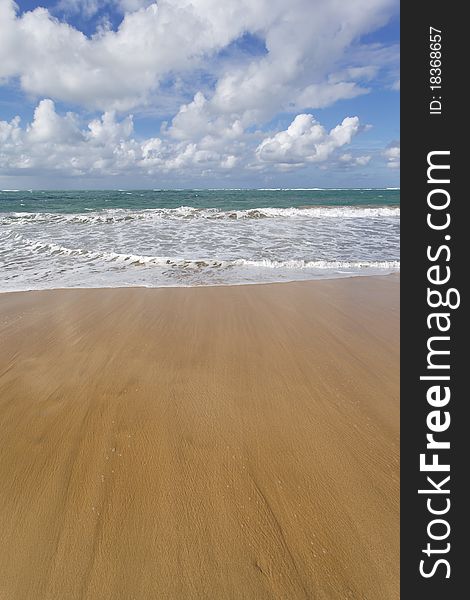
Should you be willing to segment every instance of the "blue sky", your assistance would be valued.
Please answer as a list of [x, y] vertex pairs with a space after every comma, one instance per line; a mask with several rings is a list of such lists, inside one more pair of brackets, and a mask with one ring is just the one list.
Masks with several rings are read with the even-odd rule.
[[340, 5], [336, 0], [224, 0], [162, 0], [156, 4], [148, 0], [65, 0], [46, 2], [0, 0], [0, 188], [216, 187], [391, 187], [399, 185], [399, 23], [397, 0], [354, 0]]

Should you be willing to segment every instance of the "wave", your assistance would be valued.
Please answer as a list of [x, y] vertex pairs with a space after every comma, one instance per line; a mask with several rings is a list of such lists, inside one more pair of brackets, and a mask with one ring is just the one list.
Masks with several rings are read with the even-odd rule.
[[175, 208], [167, 208], [140, 210], [120, 209], [112, 209], [82, 213], [66, 214], [62, 213], [24, 212], [5, 213], [0, 219], [1, 225], [24, 224], [32, 222], [49, 223], [75, 223], [79, 224], [98, 223], [113, 223], [140, 220], [149, 221], [167, 219], [185, 220], [192, 219], [205, 219], [230, 220], [276, 218], [329, 218], [346, 219], [396, 217], [400, 217], [400, 207], [343, 207], [308, 206], [296, 208], [273, 208], [269, 207], [240, 210], [223, 210], [215, 208], [206, 208], [202, 209], [186, 206]]
[[[327, 191], [325, 192], [332, 191], [382, 191], [387, 190], [391, 191], [394, 190], [396, 191], [401, 189], [398, 187], [376, 188], [335, 188], [305, 187], [301, 188], [297, 187], [295, 188], [256, 188], [256, 191]], [[225, 191], [224, 189], [220, 191]]]
[[[245, 267], [271, 269], [292, 269], [296, 270], [313, 269], [327, 270], [350, 269], [365, 269], [369, 268], [378, 269], [396, 270], [400, 268], [400, 261], [354, 261], [332, 260], [304, 260], [300, 259], [282, 260], [261, 259], [257, 260], [245, 259], [222, 260], [203, 258], [187, 258], [160, 256], [139, 255], [130, 253], [121, 253], [71, 248], [58, 244], [36, 241], [22, 238], [22, 244], [36, 253], [44, 253], [50, 256], [78, 256], [88, 260], [95, 260], [132, 266], [155, 266], [167, 268], [189, 269]], [[17, 234], [15, 239], [19, 240], [22, 237]]]

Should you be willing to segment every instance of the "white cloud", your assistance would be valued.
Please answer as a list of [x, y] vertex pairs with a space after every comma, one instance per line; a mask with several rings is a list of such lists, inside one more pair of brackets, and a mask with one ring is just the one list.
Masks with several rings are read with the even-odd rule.
[[400, 167], [400, 145], [398, 141], [394, 141], [389, 144], [389, 146], [384, 150], [383, 154], [387, 160], [387, 165], [389, 168], [396, 169]]
[[0, 153], [4, 149], [6, 149], [8, 144], [10, 148], [20, 142], [22, 134], [20, 127], [20, 118], [21, 117], [17, 116], [9, 122], [4, 121], [0, 121], [0, 141], [2, 145], [0, 147]]
[[114, 111], [105, 112], [100, 118], [94, 119], [83, 128], [79, 127], [77, 116], [71, 113], [62, 116], [57, 113], [52, 99], [41, 100], [35, 110], [33, 122], [22, 129], [19, 116], [8, 122], [0, 120], [0, 170], [6, 173], [24, 170], [39, 170], [76, 175], [90, 174], [109, 175], [130, 172], [151, 174], [158, 171], [165, 172], [183, 168], [193, 168], [232, 169], [239, 159], [233, 153], [234, 148], [229, 152], [211, 142], [210, 137], [203, 138], [199, 143], [157, 138], [135, 140], [132, 115], [119, 120]]
[[[90, 38], [71, 26], [54, 18], [48, 10], [39, 7], [18, 17], [13, 0], [0, 0], [0, 78], [18, 77], [23, 90], [31, 94], [103, 110], [127, 110], [147, 104], [158, 105], [160, 84], [170, 77], [199, 68], [210, 72], [218, 81], [208, 101], [208, 111], [215, 116], [223, 114], [242, 121], [244, 125], [268, 118], [280, 110], [299, 110], [325, 106], [341, 98], [350, 98], [368, 91], [361, 83], [377, 75], [378, 64], [368, 64], [367, 53], [378, 54], [376, 46], [361, 46], [356, 40], [383, 24], [396, 8], [396, 0], [357, 0], [339, 5], [337, 0], [228, 0], [159, 0], [158, 5], [139, 0], [61, 0], [69, 10], [94, 14], [99, 8], [108, 4], [119, 5], [125, 14], [117, 31], [103, 28]], [[247, 32], [262, 37], [268, 53], [257, 57], [247, 57], [243, 64], [221, 59], [216, 54]], [[361, 51], [361, 65], [357, 66], [355, 55]]]
[[65, 117], [60, 117], [55, 111], [54, 103], [49, 99], [45, 99], [39, 103], [34, 112], [34, 119], [31, 125], [28, 129], [28, 138], [31, 143], [73, 143], [79, 140], [81, 136], [77, 123], [76, 117], [71, 113], [67, 113]]
[[174, 139], [183, 140], [188, 139], [197, 140], [207, 135], [232, 139], [239, 138], [243, 133], [243, 128], [240, 120], [236, 118], [231, 118], [230, 115], [217, 114], [213, 114], [210, 104], [202, 93], [198, 92], [195, 96], [192, 102], [182, 105], [173, 120], [169, 129], [169, 133]]
[[[53, 100], [43, 99], [36, 108], [32, 122], [21, 127], [20, 117], [16, 117], [10, 122], [0, 121], [0, 172], [7, 175], [15, 172], [58, 173], [65, 176], [91, 175], [96, 176], [116, 175], [129, 173], [150, 175], [158, 173], [180, 172], [197, 174], [203, 171], [223, 174], [235, 168], [245, 170], [277, 168], [288, 169], [297, 168], [306, 163], [325, 163], [334, 157], [336, 150], [348, 144], [360, 129], [358, 117], [347, 117], [329, 132], [309, 114], [298, 115], [287, 129], [259, 142], [261, 134], [245, 134], [242, 129], [227, 128], [216, 135], [194, 136], [194, 140], [175, 137], [171, 129], [160, 136], [140, 140], [135, 135], [132, 115], [120, 119], [114, 111], [109, 111], [81, 126], [77, 115], [69, 112], [63, 116], [57, 113]], [[360, 156], [355, 158], [345, 153], [339, 160], [358, 165], [366, 165], [370, 157]]]
[[345, 165], [350, 166], [365, 166], [369, 163], [371, 159], [371, 155], [364, 155], [354, 156], [350, 153], [346, 153], [339, 156], [339, 162]]
[[133, 119], [131, 114], [119, 123], [116, 120], [115, 112], [112, 111], [104, 113], [100, 119], [95, 119], [88, 124], [88, 128], [89, 132], [87, 136], [92, 142], [101, 145], [114, 144], [120, 140], [128, 138], [133, 132]]
[[[87, 36], [43, 7], [20, 14], [13, 0], [0, 0], [0, 86], [14, 84], [39, 101], [31, 123], [22, 128], [19, 120], [0, 121], [0, 171], [52, 170], [66, 174], [139, 172], [152, 173], [183, 168], [201, 173], [203, 169], [226, 172], [236, 168], [265, 173], [273, 169], [291, 170], [302, 164], [338, 161], [337, 149], [346, 146], [360, 129], [357, 117], [349, 117], [328, 133], [308, 112], [368, 93], [370, 82], [383, 81], [388, 88], [396, 77], [397, 47], [361, 43], [361, 37], [386, 23], [397, 8], [396, 0], [353, 0], [349, 3], [327, 0], [158, 0], [158, 5], [150, 0], [60, 0], [54, 14], [79, 14], [83, 17], [101, 16], [101, 25], [93, 36]], [[139, 141], [133, 131], [133, 114], [157, 114], [166, 121], [158, 136]], [[286, 131], [268, 135], [259, 132], [280, 111], [297, 116]], [[238, 41], [248, 34], [259, 40], [256, 52], [234, 52]], [[106, 24], [106, 12], [110, 7], [124, 16], [116, 31]], [[73, 106], [75, 113], [57, 114], [53, 100]], [[85, 121], [79, 116], [81, 109], [99, 111], [102, 116]], [[350, 164], [366, 166], [368, 158], [355, 155]]]
[[367, 94], [369, 90], [367, 88], [361, 87], [354, 82], [348, 81], [340, 81], [334, 82], [330, 80], [326, 83], [320, 84], [312, 84], [308, 86], [299, 93], [296, 102], [297, 107], [323, 108], [328, 106], [339, 100], [350, 99], [362, 95]]
[[279, 132], [272, 137], [268, 137], [261, 142], [256, 150], [257, 155], [260, 161], [264, 162], [284, 164], [300, 164], [318, 162], [325, 162], [335, 150], [349, 143], [359, 130], [359, 117], [347, 117], [338, 125], [329, 132], [309, 114], [299, 114], [292, 122], [287, 130]]
[[221, 167], [224, 169], [231, 169], [235, 167], [238, 161], [237, 157], [233, 155], [228, 155], [221, 163]]

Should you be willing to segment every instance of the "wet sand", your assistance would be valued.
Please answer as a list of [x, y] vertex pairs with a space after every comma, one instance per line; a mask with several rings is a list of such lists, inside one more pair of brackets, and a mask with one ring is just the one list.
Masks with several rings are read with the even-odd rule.
[[132, 600], [245, 599], [386, 600], [399, 598], [399, 297], [399, 278], [393, 276], [220, 288], [68, 290], [0, 294], [0, 532], [0, 600]]

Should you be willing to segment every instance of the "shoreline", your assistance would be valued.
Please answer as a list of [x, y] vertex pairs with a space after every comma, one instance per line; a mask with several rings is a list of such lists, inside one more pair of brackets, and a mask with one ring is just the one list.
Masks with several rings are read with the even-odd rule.
[[399, 274], [260, 284], [159, 288], [73, 288], [0, 293], [0, 332], [5, 342], [0, 349], [0, 476], [3, 486], [0, 498], [0, 527], [2, 531], [0, 597], [81, 600], [251, 598], [398, 600], [399, 594]]
[[296, 284], [309, 284], [319, 282], [354, 279], [359, 278], [366, 279], [370, 278], [379, 279], [392, 277], [400, 280], [400, 268], [390, 273], [367, 275], [354, 274], [334, 277], [328, 277], [312, 279], [300, 279], [279, 281], [231, 283], [225, 284], [182, 285], [154, 286], [141, 286], [131, 285], [127, 286], [89, 287], [84, 286], [74, 287], [35, 288], [14, 290], [0, 290], [0, 295], [5, 294], [18, 294], [34, 292], [43, 292], [89, 290], [120, 290], [131, 289], [136, 290], [189, 289], [223, 288], [240, 287], [263, 286], [272, 286]]

